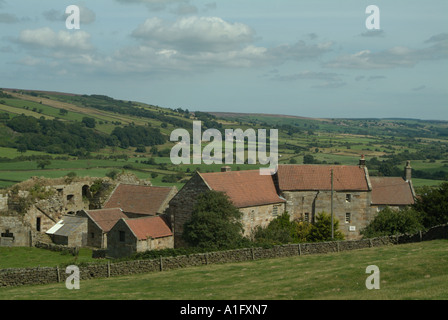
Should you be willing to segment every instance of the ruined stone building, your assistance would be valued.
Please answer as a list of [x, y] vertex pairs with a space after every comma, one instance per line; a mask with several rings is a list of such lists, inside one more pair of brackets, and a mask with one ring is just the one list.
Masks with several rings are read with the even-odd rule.
[[88, 196], [90, 188], [96, 180], [90, 178], [80, 179], [67, 183], [63, 178], [59, 179], [53, 179], [33, 178], [12, 187], [7, 193], [1, 195], [0, 208], [0, 246], [30, 246], [42, 238], [49, 229], [51, 228], [66, 215], [74, 215], [77, 211], [89, 208], [89, 203]]
[[[72, 179], [64, 178], [56, 179], [34, 178], [23, 182], [14, 186], [0, 195], [0, 246], [32, 246], [38, 241], [51, 241], [55, 243], [73, 246], [89, 246], [101, 248], [107, 247], [107, 241], [106, 234], [120, 218], [146, 217], [163, 213], [169, 201], [178, 190], [174, 187], [152, 187], [148, 181], [140, 179], [125, 173], [114, 180], [107, 178], [78, 178]], [[102, 210], [104, 203], [106, 208], [111, 210]]]

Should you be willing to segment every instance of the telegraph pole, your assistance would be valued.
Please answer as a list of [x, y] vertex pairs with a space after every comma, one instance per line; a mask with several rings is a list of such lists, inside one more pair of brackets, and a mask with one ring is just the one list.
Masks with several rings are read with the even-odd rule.
[[334, 211], [333, 197], [334, 191], [334, 176], [333, 169], [331, 169], [331, 236], [333, 241], [334, 239], [334, 225], [333, 221]]

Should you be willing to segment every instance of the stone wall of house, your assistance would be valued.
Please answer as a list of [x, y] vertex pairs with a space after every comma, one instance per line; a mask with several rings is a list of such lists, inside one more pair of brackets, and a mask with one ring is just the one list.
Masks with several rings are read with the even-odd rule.
[[[343, 192], [334, 192], [333, 197], [333, 206], [334, 218], [339, 221], [339, 229], [344, 235], [347, 240], [359, 239], [360, 235], [359, 231], [367, 225], [374, 218], [374, 213], [371, 209], [370, 205], [371, 201], [371, 192], [349, 191]], [[298, 219], [305, 220], [306, 215], [311, 223], [320, 212], [331, 213], [331, 191], [285, 191], [281, 194], [286, 200], [286, 211], [291, 215], [291, 219]], [[348, 213], [350, 218], [346, 220]]]
[[174, 247], [174, 237], [172, 236], [165, 237], [154, 239], [138, 240], [123, 220], [119, 220], [107, 234], [107, 255], [116, 258], [126, 257], [138, 252], [142, 252], [150, 250], [165, 249]]
[[107, 255], [111, 257], [124, 257], [129, 256], [135, 252], [137, 252], [138, 246], [137, 238], [136, 237], [129, 228], [123, 219], [117, 220], [117, 222], [107, 234]]
[[32, 241], [32, 237], [31, 228], [23, 224], [22, 216], [8, 215], [4, 214], [0, 216], [0, 246], [30, 246]]
[[[448, 239], [448, 225], [442, 225], [423, 232], [410, 235], [400, 235], [368, 239], [312, 243], [289, 244], [267, 248], [250, 248], [206, 253], [183, 256], [162, 258], [147, 260], [137, 260], [112, 263], [91, 264], [79, 267], [80, 273], [80, 280], [137, 274], [170, 270], [188, 267], [204, 265], [247, 261], [272, 258], [331, 253], [375, 247], [408, 243], [413, 243], [438, 239]], [[47, 268], [5, 269], [0, 270], [0, 287], [64, 282], [70, 274], [66, 274], [66, 270], [58, 267]]]
[[239, 209], [243, 214], [241, 221], [243, 225], [243, 236], [250, 237], [257, 226], [265, 227], [274, 219], [285, 211], [285, 203], [279, 203], [277, 204], [272, 204], [260, 206], [241, 208]]
[[169, 236], [165, 237], [153, 239], [150, 239], [146, 240], [147, 244], [147, 249], [139, 251], [139, 252], [143, 252], [147, 250], [158, 250], [163, 249], [174, 248], [174, 237], [172, 236]]
[[199, 175], [195, 174], [173, 198], [172, 198], [166, 211], [166, 213], [170, 227], [174, 235], [174, 247], [181, 247], [185, 244], [182, 238], [183, 228], [184, 224], [190, 219], [196, 197], [202, 193], [210, 190], [208, 186], [204, 182]]
[[92, 247], [99, 248], [103, 248], [103, 249], [107, 248], [107, 235], [98, 226], [93, 220], [89, 219], [85, 211], [83, 210], [82, 210], [77, 213], [77, 216], [83, 217], [87, 218], [88, 222], [87, 223], [87, 246]]
[[7, 211], [8, 209], [8, 195], [6, 194], [0, 194], [0, 212], [3, 211]]

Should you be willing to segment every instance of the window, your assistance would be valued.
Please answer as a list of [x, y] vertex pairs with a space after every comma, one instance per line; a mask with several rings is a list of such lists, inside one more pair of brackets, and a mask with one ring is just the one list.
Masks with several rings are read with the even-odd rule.
[[278, 206], [273, 206], [273, 215], [276, 216], [278, 215]]
[[36, 219], [36, 231], [40, 232], [41, 230], [41, 219], [42, 218], [38, 217]]
[[345, 219], [345, 223], [350, 223], [351, 221], [351, 213], [346, 213]]
[[310, 222], [310, 216], [308, 212], [304, 214], [304, 221], [306, 222]]
[[352, 195], [350, 194], [346, 194], [346, 202], [351, 202], [352, 200]]
[[94, 232], [91, 232], [91, 238], [93, 239], [95, 235]]
[[1, 233], [0, 236], [2, 237], [9, 238], [13, 238], [14, 236], [12, 232], [11, 234], [9, 229], [8, 229], [4, 232], [6, 233]]
[[123, 231], [119, 231], [119, 241], [121, 242], [125, 242], [125, 232]]

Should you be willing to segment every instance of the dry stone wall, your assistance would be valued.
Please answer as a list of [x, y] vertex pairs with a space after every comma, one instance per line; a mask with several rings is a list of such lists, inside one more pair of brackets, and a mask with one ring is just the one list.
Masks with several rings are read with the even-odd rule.
[[[98, 263], [79, 267], [81, 280], [138, 274], [165, 271], [189, 267], [205, 265], [247, 261], [274, 258], [338, 252], [390, 245], [410, 243], [440, 239], [448, 239], [448, 225], [442, 225], [431, 229], [425, 232], [421, 232], [411, 235], [403, 235], [383, 237], [370, 239], [293, 244], [275, 246], [271, 248], [249, 248], [189, 255], [173, 257], [166, 257], [149, 260], [137, 260], [112, 263]], [[70, 274], [65, 274], [65, 269], [57, 267], [48, 267], [44, 268], [8, 269], [0, 270], [0, 287], [44, 284], [64, 282]]]

